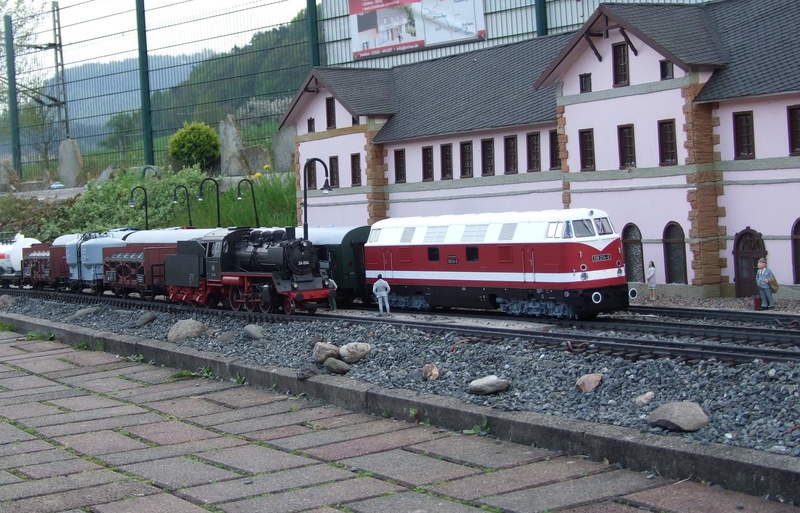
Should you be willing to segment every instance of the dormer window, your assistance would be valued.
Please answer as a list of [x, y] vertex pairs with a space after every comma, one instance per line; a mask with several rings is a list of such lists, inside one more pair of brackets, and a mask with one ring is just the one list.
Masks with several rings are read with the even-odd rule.
[[666, 60], [662, 60], [660, 63], [660, 76], [661, 80], [666, 80], [674, 78], [674, 71], [673, 62]]
[[617, 43], [612, 46], [613, 58], [613, 83], [614, 87], [626, 86], [629, 85], [629, 68], [628, 47], [626, 43]]
[[580, 93], [587, 93], [592, 91], [592, 86], [591, 73], [586, 73], [588, 74], [583, 74], [579, 75], [579, 87]]

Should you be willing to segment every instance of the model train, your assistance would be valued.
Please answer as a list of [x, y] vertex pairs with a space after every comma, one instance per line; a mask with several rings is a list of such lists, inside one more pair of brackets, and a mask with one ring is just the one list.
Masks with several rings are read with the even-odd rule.
[[175, 302], [211, 307], [221, 303], [235, 310], [283, 311], [289, 315], [300, 309], [312, 313], [327, 303], [332, 291], [329, 277], [339, 286], [336, 294], [343, 306], [357, 300], [372, 302], [370, 290], [380, 273], [391, 284], [390, 304], [397, 309], [426, 310], [437, 308], [496, 309], [510, 314], [564, 318], [589, 318], [601, 313], [626, 309], [637, 291], [627, 286], [621, 240], [604, 211], [584, 208], [531, 212], [492, 213], [384, 219], [369, 226], [309, 227], [308, 240], [296, 237], [298, 228], [237, 228], [146, 230], [121, 229], [99, 234], [76, 234], [61, 236], [50, 245], [34, 243], [23, 251], [19, 285], [85, 290], [100, 294], [110, 290], [117, 295], [137, 294], [147, 300], [162, 295]]
[[51, 244], [32, 243], [22, 251], [17, 265], [22, 271], [7, 278], [8, 284], [73, 291], [89, 291], [98, 295], [110, 291], [119, 296], [135, 294], [147, 300], [160, 295], [177, 302], [210, 307], [223, 303], [233, 309], [261, 310], [267, 312], [282, 308], [287, 315], [301, 309], [311, 313], [325, 303], [332, 292], [326, 272], [320, 267], [313, 244], [309, 241], [295, 238], [295, 228], [284, 229], [261, 229], [239, 228], [139, 230], [126, 228], [91, 234], [73, 234], [59, 237]]

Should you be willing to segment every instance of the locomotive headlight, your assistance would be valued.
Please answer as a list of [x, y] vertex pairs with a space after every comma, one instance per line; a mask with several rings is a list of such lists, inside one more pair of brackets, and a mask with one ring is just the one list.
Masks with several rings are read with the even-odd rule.
[[623, 271], [622, 268], [618, 268], [617, 273], [618, 276], [622, 276], [623, 275]]
[[328, 278], [324, 278], [322, 284], [323, 282], [323, 287], [328, 288], [330, 283]]
[[293, 290], [297, 290], [298, 288], [298, 284], [297, 282], [293, 280], [291, 283], [291, 286]]
[[588, 280], [588, 273], [584, 272], [580, 275], [582, 281], [584, 281]]

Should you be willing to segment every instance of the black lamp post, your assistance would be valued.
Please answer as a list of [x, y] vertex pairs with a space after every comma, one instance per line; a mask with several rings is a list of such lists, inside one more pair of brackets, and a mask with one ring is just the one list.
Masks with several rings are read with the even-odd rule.
[[200, 182], [199, 191], [197, 198], [198, 201], [203, 201], [203, 186], [205, 182], [210, 181], [215, 185], [216, 192], [217, 206], [216, 205], [217, 213], [217, 227], [221, 227], [220, 208], [219, 197], [220, 199], [219, 186], [217, 181], [210, 177], [204, 179]]
[[131, 189], [130, 198], [128, 203], [128, 207], [135, 208], [134, 195], [135, 190], [139, 189], [143, 191], [144, 195], [145, 219], [145, 229], [149, 231], [148, 207], [148, 203], [147, 192], [145, 188], [141, 186], [136, 186]]
[[237, 186], [237, 195], [236, 199], [240, 201], [242, 200], [241, 189], [241, 184], [244, 182], [248, 183], [251, 189], [252, 202], [255, 215], [255, 228], [260, 227], [259, 219], [257, 210], [256, 206], [256, 202], [254, 189], [254, 185], [252, 181], [246, 178], [240, 180]]
[[330, 188], [329, 183], [328, 168], [324, 161], [318, 158], [311, 158], [306, 161], [303, 170], [304, 177], [303, 188], [303, 208], [304, 206], [303, 220], [304, 238], [308, 241], [308, 202], [307, 198], [308, 184], [308, 171], [311, 162], [318, 162], [322, 164], [325, 175], [325, 182], [320, 190], [325, 194], [330, 193], [332, 189]]
[[177, 191], [180, 187], [184, 189], [186, 202], [187, 206], [188, 222], [188, 227], [193, 227], [189, 198], [189, 193], [187, 188], [183, 185], [177, 185], [174, 190], [173, 197], [173, 205], [178, 203]]

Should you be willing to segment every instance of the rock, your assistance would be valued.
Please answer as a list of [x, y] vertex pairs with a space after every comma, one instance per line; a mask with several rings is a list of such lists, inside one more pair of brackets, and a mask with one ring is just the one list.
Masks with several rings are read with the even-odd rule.
[[635, 400], [635, 404], [637, 407], [641, 407], [650, 403], [654, 399], [655, 395], [651, 390], [639, 396]]
[[496, 375], [490, 375], [473, 381], [469, 384], [468, 389], [469, 393], [480, 395], [487, 395], [505, 391], [510, 388], [510, 382], [507, 380], [498, 378]]
[[122, 326], [125, 328], [137, 328], [145, 325], [155, 320], [158, 316], [153, 312], [147, 312], [143, 314], [135, 321], [129, 322]]
[[576, 382], [575, 387], [583, 392], [589, 392], [595, 389], [599, 386], [604, 374], [599, 373], [592, 373], [580, 377]]
[[220, 344], [235, 343], [238, 337], [238, 332], [234, 331], [226, 331], [219, 334], [217, 338]]
[[437, 380], [440, 374], [438, 368], [433, 364], [424, 364], [422, 371], [422, 376], [424, 380], [429, 381], [433, 381]]
[[342, 361], [335, 358], [329, 358], [325, 360], [323, 366], [329, 371], [338, 374], [345, 374], [350, 371], [351, 367], [350, 365]]
[[167, 335], [167, 341], [172, 342], [180, 341], [196, 337], [205, 332], [207, 328], [202, 322], [192, 319], [184, 319], [175, 323], [170, 329]]
[[59, 180], [65, 187], [70, 188], [77, 186], [83, 169], [83, 161], [79, 146], [77, 141], [72, 139], [65, 139], [59, 144], [58, 151], [58, 162], [57, 171]]
[[332, 358], [339, 359], [339, 347], [332, 344], [322, 342], [318, 342], [314, 345], [313, 352], [313, 357], [314, 361], [318, 363], [324, 363], [327, 359]]
[[316, 365], [310, 363], [303, 366], [296, 370], [296, 376], [298, 380], [304, 380], [314, 376], [314, 375], [318, 374], [318, 370]]
[[220, 151], [221, 163], [220, 161], [221, 175], [226, 176], [240, 176], [253, 174], [248, 168], [243, 155], [244, 149], [243, 139], [239, 128], [233, 115], [228, 114], [225, 119], [221, 121], [219, 127]]
[[699, 430], [709, 424], [710, 420], [698, 403], [685, 401], [667, 403], [659, 407], [648, 416], [647, 421], [650, 425], [664, 428], [675, 431], [683, 431], [690, 432]]
[[257, 340], [263, 339], [265, 335], [263, 328], [257, 325], [253, 324], [249, 324], [244, 327], [244, 332], [248, 337], [252, 339]]
[[7, 295], [4, 295], [0, 296], [0, 306], [5, 307], [9, 306], [13, 306], [16, 302], [15, 298], [13, 296]]
[[73, 314], [65, 319], [66, 322], [69, 322], [78, 318], [95, 313], [101, 308], [99, 307], [88, 307], [90, 308], [81, 309], [77, 311]]
[[357, 342], [348, 343], [339, 348], [339, 356], [345, 363], [354, 363], [359, 361], [367, 355], [371, 349], [371, 345], [369, 343]]

